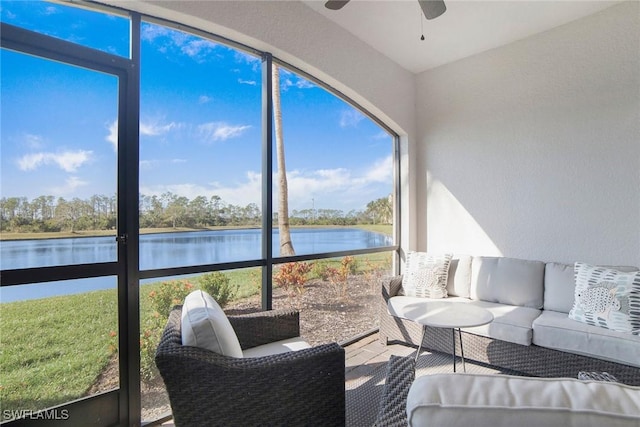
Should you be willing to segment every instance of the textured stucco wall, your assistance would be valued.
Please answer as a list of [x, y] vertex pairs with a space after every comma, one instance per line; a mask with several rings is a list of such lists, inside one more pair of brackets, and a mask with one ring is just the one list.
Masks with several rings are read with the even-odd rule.
[[594, 263], [640, 265], [640, 3], [628, 2], [538, 35], [417, 75], [418, 156], [417, 163], [418, 248], [423, 250], [506, 256], [567, 262], [581, 261]]
[[329, 20], [302, 3], [291, 1], [164, 1], [101, 0], [101, 2], [187, 25], [242, 43], [256, 49], [270, 52], [275, 56], [305, 71], [348, 96], [377, 117], [401, 136], [402, 246], [412, 248], [416, 245], [415, 214], [415, 175], [410, 173], [415, 167], [415, 76]]

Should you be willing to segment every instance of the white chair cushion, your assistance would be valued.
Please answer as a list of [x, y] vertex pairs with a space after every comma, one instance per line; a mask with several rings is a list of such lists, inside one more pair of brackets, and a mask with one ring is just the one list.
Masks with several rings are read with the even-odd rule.
[[247, 349], [243, 353], [244, 358], [254, 357], [261, 357], [301, 350], [304, 349], [311, 348], [311, 345], [305, 341], [300, 337], [295, 337], [289, 339], [270, 343]]
[[243, 358], [243, 353], [240, 344], [231, 324], [222, 309], [214, 299], [204, 291], [196, 290], [189, 294], [185, 299], [182, 310], [182, 345], [193, 346], [209, 350], [230, 357]]
[[566, 426], [581, 427], [637, 427], [640, 423], [640, 387], [627, 386], [617, 383], [554, 378], [530, 378], [502, 375], [487, 375], [458, 373], [430, 375], [419, 377], [413, 383], [407, 396], [407, 416], [409, 426], [445, 426], [502, 427], [525, 426], [548, 427]]

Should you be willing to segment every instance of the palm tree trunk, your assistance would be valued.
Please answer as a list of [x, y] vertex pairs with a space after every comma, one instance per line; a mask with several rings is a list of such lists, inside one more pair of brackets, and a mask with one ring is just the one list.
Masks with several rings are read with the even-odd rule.
[[280, 98], [280, 87], [279, 70], [277, 65], [273, 63], [272, 70], [273, 104], [277, 159], [279, 194], [278, 217], [278, 223], [280, 243], [280, 256], [287, 256], [296, 255], [292, 243], [290, 233], [288, 210], [288, 187], [286, 173], [283, 135], [282, 124], [282, 114]]

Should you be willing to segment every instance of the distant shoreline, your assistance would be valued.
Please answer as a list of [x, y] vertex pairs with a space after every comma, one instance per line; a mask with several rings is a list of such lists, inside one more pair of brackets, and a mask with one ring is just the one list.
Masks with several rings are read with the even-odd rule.
[[[34, 240], [39, 239], [51, 239], [74, 238], [90, 237], [111, 236], [116, 237], [116, 230], [83, 230], [75, 232], [40, 232], [36, 233], [32, 232], [19, 233], [15, 232], [4, 232], [0, 233], [0, 241]], [[202, 228], [189, 228], [183, 227], [173, 228], [169, 227], [163, 228], [144, 228], [140, 229], [140, 234], [153, 234], [181, 232], [216, 231], [246, 229], [260, 229], [260, 226], [213, 226]], [[359, 224], [346, 226], [342, 225], [310, 225], [292, 226], [291, 229], [310, 228], [357, 228], [381, 233], [391, 237], [393, 226], [388, 224], [375, 224], [365, 225]], [[277, 230], [276, 226], [273, 230]]]

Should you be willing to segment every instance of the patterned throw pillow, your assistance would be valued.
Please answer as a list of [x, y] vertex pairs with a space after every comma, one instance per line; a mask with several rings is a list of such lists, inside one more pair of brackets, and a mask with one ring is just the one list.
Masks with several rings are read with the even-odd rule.
[[569, 314], [569, 318], [581, 322], [622, 332], [632, 333], [636, 335], [640, 334], [640, 272], [624, 272], [603, 267], [598, 267], [583, 263], [575, 263], [574, 269], [575, 287], [574, 304]]
[[402, 281], [402, 293], [407, 296], [423, 297], [430, 298], [447, 298], [447, 281], [450, 262], [453, 254], [433, 255], [422, 252], [408, 252], [406, 259], [405, 270]]

